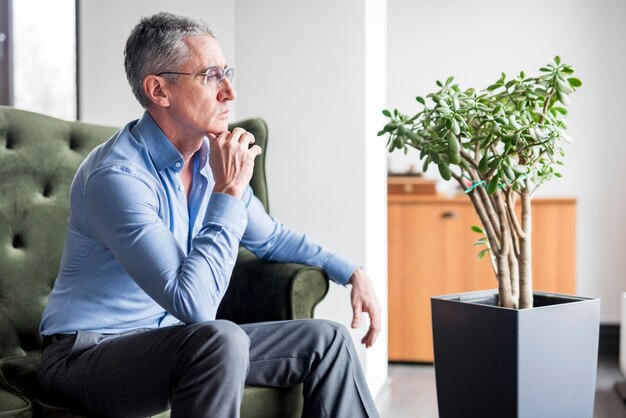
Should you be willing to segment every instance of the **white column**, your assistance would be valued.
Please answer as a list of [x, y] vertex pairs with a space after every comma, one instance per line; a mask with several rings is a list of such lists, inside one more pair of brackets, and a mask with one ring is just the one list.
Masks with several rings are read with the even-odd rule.
[[[386, 205], [386, 163], [384, 141], [375, 135], [382, 122], [380, 115], [386, 99], [385, 54], [386, 1], [382, 0], [353, 0], [337, 2], [329, 0], [310, 2], [283, 0], [236, 0], [235, 36], [237, 64], [235, 86], [238, 92], [238, 118], [261, 116], [268, 121], [270, 138], [267, 161], [271, 213], [291, 228], [306, 233], [315, 240], [349, 257], [367, 269], [378, 290], [386, 319], [387, 285]], [[374, 396], [387, 378], [387, 339], [385, 329], [374, 349], [366, 350], [359, 343], [366, 331], [366, 323], [352, 334]], [[331, 284], [331, 291], [317, 309], [317, 317], [335, 320], [349, 327], [352, 316], [348, 289]]]
[[622, 295], [622, 317], [620, 325], [619, 351], [619, 367], [625, 377], [626, 375], [626, 291]]

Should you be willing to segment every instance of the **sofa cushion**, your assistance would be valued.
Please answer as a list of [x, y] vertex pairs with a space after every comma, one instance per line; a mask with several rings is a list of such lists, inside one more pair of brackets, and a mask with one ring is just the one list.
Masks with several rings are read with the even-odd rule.
[[29, 418], [33, 416], [33, 410], [31, 402], [27, 399], [17, 394], [12, 393], [0, 388], [0, 417], [6, 417]]

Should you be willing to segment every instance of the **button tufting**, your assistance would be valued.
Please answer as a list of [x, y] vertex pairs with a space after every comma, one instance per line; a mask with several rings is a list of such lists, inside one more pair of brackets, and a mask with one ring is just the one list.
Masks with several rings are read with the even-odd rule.
[[11, 135], [7, 135], [6, 137], [5, 148], [8, 149], [14, 149], [15, 147], [15, 141], [13, 136]]
[[12, 244], [13, 248], [17, 249], [24, 248], [24, 244], [22, 236], [20, 233], [14, 235]]
[[74, 136], [70, 136], [69, 147], [72, 150], [77, 150], [79, 147], [79, 145], [78, 141]]
[[42, 192], [43, 196], [47, 198], [51, 196], [53, 191], [53, 188], [51, 183], [46, 183], [44, 186], [43, 190]]

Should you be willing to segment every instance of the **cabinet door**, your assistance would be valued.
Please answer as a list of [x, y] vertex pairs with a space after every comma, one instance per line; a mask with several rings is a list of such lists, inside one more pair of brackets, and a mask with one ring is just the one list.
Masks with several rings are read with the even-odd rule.
[[546, 201], [537, 201], [533, 203], [532, 221], [533, 225], [532, 240], [533, 286], [534, 290], [572, 294], [576, 293], [575, 261], [576, 223], [576, 206], [573, 200], [550, 200]]
[[[576, 226], [576, 202], [572, 199], [544, 199], [532, 201], [532, 262], [533, 290], [571, 294], [576, 294], [575, 260]], [[474, 265], [474, 281], [473, 290], [494, 289], [498, 287], [493, 269], [486, 257]], [[477, 215], [473, 214], [472, 217], [474, 224], [480, 225]]]
[[469, 220], [464, 205], [439, 203], [390, 202], [388, 209], [389, 232], [389, 360], [406, 361], [431, 362], [433, 358], [430, 296], [470, 290], [471, 279], [467, 258], [468, 226]]
[[[479, 220], [469, 200], [452, 201], [429, 199], [399, 200], [390, 200], [388, 207], [389, 269], [389, 359], [395, 361], [433, 362], [430, 297], [438, 295], [477, 290], [494, 289], [498, 287], [493, 268], [487, 257], [478, 260], [477, 254], [485, 247], [471, 245], [481, 236], [471, 230], [471, 225], [480, 225]], [[575, 199], [546, 199], [533, 202], [533, 273], [534, 289], [562, 293], [575, 294]]]

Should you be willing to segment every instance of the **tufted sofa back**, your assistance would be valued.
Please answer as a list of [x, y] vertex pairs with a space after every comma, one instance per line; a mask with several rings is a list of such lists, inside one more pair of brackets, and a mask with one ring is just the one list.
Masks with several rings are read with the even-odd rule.
[[117, 129], [63, 121], [42, 115], [0, 106], [0, 357], [23, 355], [25, 351], [38, 349], [40, 345], [38, 330], [41, 315], [56, 276], [65, 241], [66, 222], [69, 214], [69, 191], [73, 176], [82, 161], [92, 149], [112, 135]]
[[[19, 356], [40, 348], [38, 329], [41, 316], [56, 277], [65, 242], [66, 226], [69, 210], [69, 191], [74, 174], [83, 160], [94, 147], [111, 137], [117, 128], [99, 126], [76, 122], [67, 122], [39, 114], [0, 106], [0, 357]], [[254, 177], [251, 184], [256, 194], [268, 208], [263, 155], [256, 161]], [[236, 124], [255, 134], [259, 145], [265, 150], [268, 129], [262, 120], [253, 119]]]

